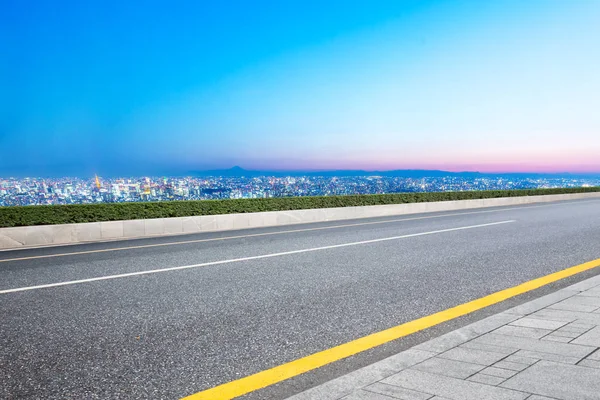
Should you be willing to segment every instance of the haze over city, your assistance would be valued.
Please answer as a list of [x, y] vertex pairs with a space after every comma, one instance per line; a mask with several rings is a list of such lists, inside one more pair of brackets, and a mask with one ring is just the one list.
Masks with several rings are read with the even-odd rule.
[[193, 171], [228, 168], [238, 164], [250, 170], [427, 169], [492, 172], [600, 172], [600, 77], [597, 73], [600, 57], [600, 2], [594, 1], [386, 1], [379, 0], [366, 2], [308, 1], [233, 3], [186, 2], [170, 8], [153, 1], [141, 7], [128, 2], [107, 1], [89, 2], [65, 1], [58, 9], [55, 2], [8, 2], [0, 18], [0, 45], [5, 61], [0, 68], [0, 176], [93, 177], [95, 173], [109, 176], [185, 175]]

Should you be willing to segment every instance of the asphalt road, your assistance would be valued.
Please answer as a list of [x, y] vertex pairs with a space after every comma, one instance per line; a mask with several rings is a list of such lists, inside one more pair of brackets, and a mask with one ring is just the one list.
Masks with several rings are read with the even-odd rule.
[[[0, 252], [0, 398], [147, 399], [175, 399], [323, 350], [583, 262], [600, 258], [600, 199], [538, 205], [291, 226], [276, 228]], [[450, 324], [360, 355], [247, 396], [251, 398], [282, 398], [377, 360], [410, 344], [442, 333]], [[29, 289], [47, 283], [64, 285]]]

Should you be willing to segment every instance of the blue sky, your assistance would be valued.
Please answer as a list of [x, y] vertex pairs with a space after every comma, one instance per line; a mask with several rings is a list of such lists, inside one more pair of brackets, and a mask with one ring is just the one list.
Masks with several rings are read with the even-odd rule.
[[600, 2], [594, 0], [466, 1], [310, 1], [163, 2], [118, 1], [7, 1], [0, 19], [0, 88], [0, 175], [180, 174], [195, 170], [241, 166], [250, 169], [385, 169], [412, 168], [493, 171], [547, 171], [600, 172], [600, 73]]

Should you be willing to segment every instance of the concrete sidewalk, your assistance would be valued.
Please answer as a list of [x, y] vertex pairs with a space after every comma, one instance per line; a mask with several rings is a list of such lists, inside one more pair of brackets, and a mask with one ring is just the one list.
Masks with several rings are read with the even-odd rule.
[[289, 398], [294, 400], [323, 399], [361, 400], [365, 399], [380, 400], [400, 399], [407, 400], [542, 400], [546, 399], [577, 400], [600, 399], [600, 276], [596, 276], [551, 294], [482, 320], [424, 343], [391, 357]]

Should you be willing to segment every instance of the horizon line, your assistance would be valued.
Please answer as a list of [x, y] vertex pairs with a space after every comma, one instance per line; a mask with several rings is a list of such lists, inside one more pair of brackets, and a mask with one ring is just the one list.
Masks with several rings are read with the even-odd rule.
[[427, 172], [429, 171], [455, 173], [470, 173], [493, 174], [513, 174], [517, 173], [534, 174], [600, 174], [600, 169], [595, 171], [591, 170], [581, 171], [558, 170], [552, 171], [514, 170], [516, 171], [499, 170], [485, 171], [464, 169], [458, 170], [434, 168], [393, 168], [387, 169], [345, 168], [319, 169], [321, 168], [311, 169], [296, 168], [286, 169], [265, 168], [249, 169], [236, 165], [232, 167], [216, 168], [198, 170], [193, 172], [229, 171], [231, 170], [240, 169], [244, 171], [253, 172], [334, 172], [342, 171], [361, 172], [383, 172], [406, 171], [420, 171]]
[[[228, 168], [218, 168], [189, 171], [182, 173], [160, 174], [153, 173], [149, 174], [110, 174], [94, 173], [89, 176], [110, 177], [114, 178], [125, 177], [191, 177], [203, 173], [225, 172], [238, 170], [250, 173], [262, 173], [267, 174], [272, 173], [281, 174], [290, 173], [297, 174], [306, 173], [308, 174], [345, 172], [350, 173], [372, 173], [376, 175], [378, 173], [405, 172], [430, 172], [454, 174], [506, 175], [556, 175], [593, 176], [600, 176], [600, 171], [528, 171], [524, 170], [518, 171], [488, 171], [466, 170], [455, 170], [408, 168], [388, 169], [373, 170], [367, 169], [247, 169], [236, 165]], [[57, 178], [74, 178], [87, 179], [80, 175], [66, 174], [64, 175], [12, 175], [0, 176], [0, 179], [19, 179], [40, 178], [44, 179]]]

